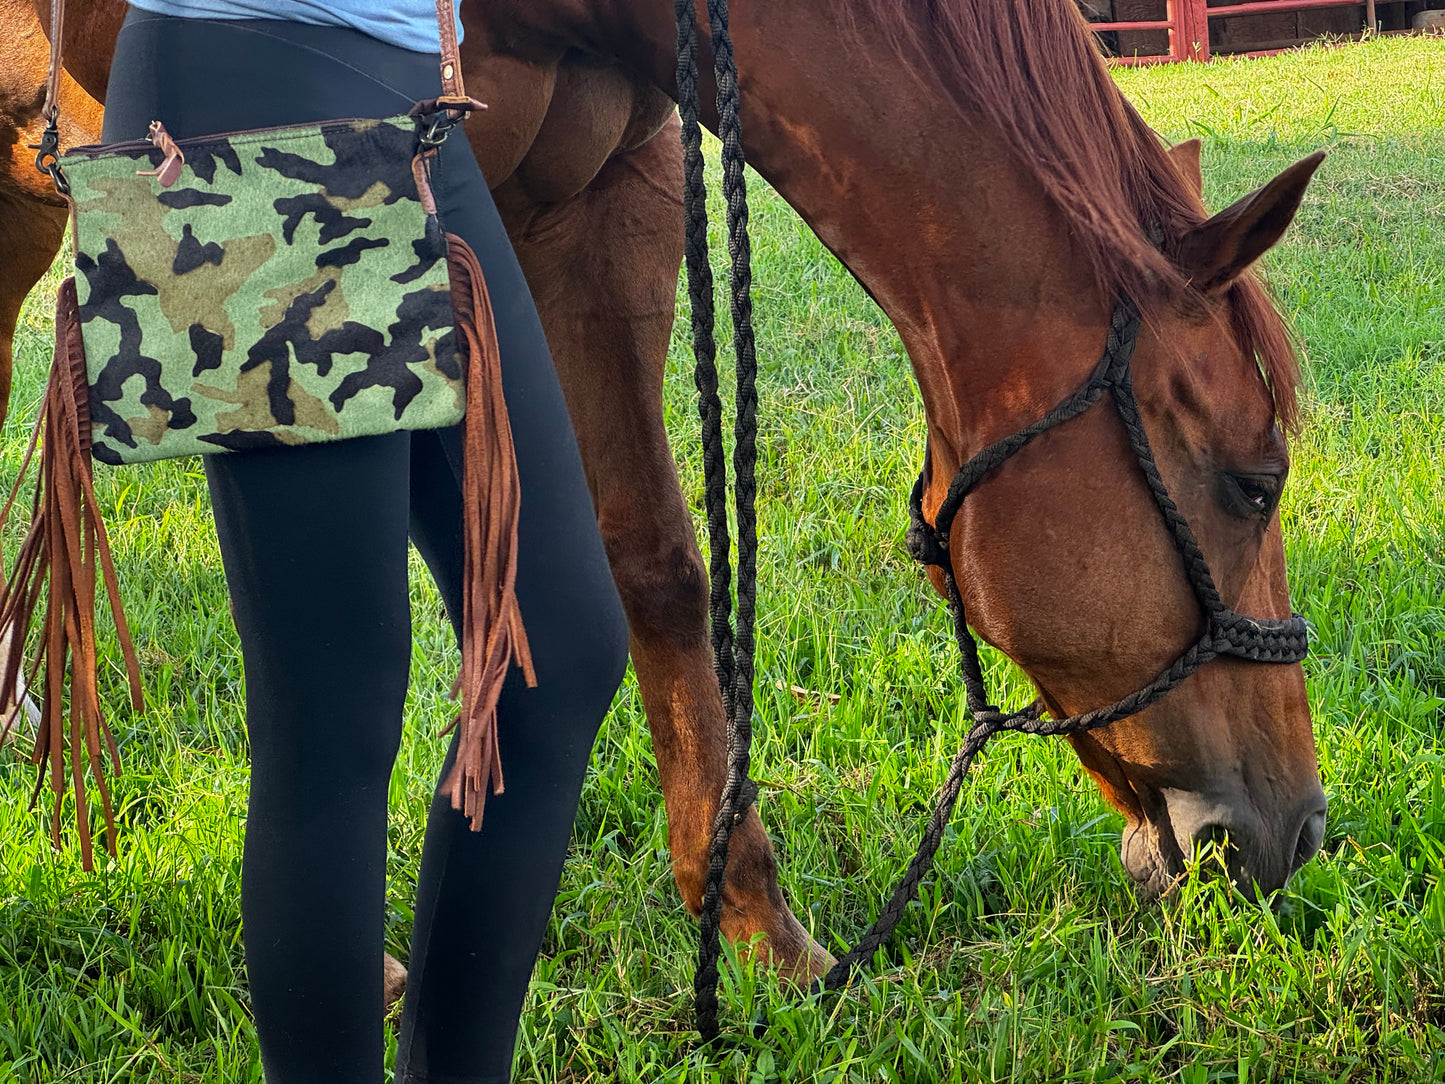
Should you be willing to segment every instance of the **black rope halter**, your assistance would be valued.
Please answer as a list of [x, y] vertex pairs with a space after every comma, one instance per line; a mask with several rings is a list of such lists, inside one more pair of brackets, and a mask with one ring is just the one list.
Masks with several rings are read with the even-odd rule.
[[[842, 986], [891, 934], [931, 868], [967, 771], [991, 737], [1003, 730], [1050, 736], [1077, 733], [1114, 723], [1153, 704], [1210, 660], [1224, 654], [1260, 662], [1298, 663], [1307, 655], [1307, 627], [1298, 613], [1283, 621], [1250, 618], [1233, 612], [1223, 602], [1194, 534], [1161, 479], [1133, 392], [1130, 366], [1141, 318], [1133, 301], [1120, 297], [1113, 310], [1104, 354], [1087, 382], [1034, 423], [982, 450], [958, 470], [932, 525], [922, 512], [923, 476], [913, 485], [908, 545], [916, 560], [940, 569], [961, 658], [961, 671], [973, 724], [948, 773], [914, 858], [875, 922], [816, 986], [827, 991]], [[1061, 720], [1047, 719], [1041, 702], [1007, 713], [989, 701], [978, 654], [949, 558], [949, 531], [966, 497], [997, 468], [1041, 434], [1087, 411], [1109, 394], [1155, 502], [1166, 522], [1207, 625], [1204, 634], [1149, 684], [1113, 704]], [[732, 269], [731, 292], [738, 382], [734, 461], [739, 541], [737, 627], [732, 629], [726, 464], [723, 451], [713, 315], [713, 280], [708, 260], [706, 203], [699, 117], [695, 0], [674, 0], [678, 27], [677, 85], [684, 151], [686, 254], [700, 412], [710, 550], [710, 622], [715, 667], [728, 720], [728, 774], [713, 827], [700, 923], [699, 962], [694, 982], [697, 1028], [705, 1042], [717, 1037], [717, 993], [722, 897], [731, 834], [756, 797], [756, 784], [748, 777], [753, 711], [753, 634], [756, 573], [755, 465], [756, 461], [756, 360], [751, 322], [751, 276], [737, 72], [728, 27], [727, 0], [705, 0], [713, 49]]]
[[[875, 923], [820, 981], [822, 989], [835, 989], [847, 982], [854, 968], [867, 962], [892, 932], [931, 866], [965, 777], [974, 759], [996, 733], [1010, 731], [1047, 736], [1067, 735], [1100, 728], [1130, 716], [1156, 702], [1210, 660], [1225, 654], [1260, 662], [1298, 663], [1307, 656], [1308, 636], [1305, 619], [1296, 613], [1289, 620], [1257, 619], [1237, 614], [1225, 605], [1189, 524], [1170, 496], [1158, 470], [1134, 395], [1130, 366], [1141, 318], [1135, 305], [1124, 297], [1114, 306], [1104, 355], [1087, 381], [1037, 421], [983, 449], [962, 466], [950, 484], [934, 523], [927, 522], [922, 509], [924, 475], [915, 482], [910, 498], [909, 550], [920, 563], [939, 568], [959, 650], [967, 704], [974, 724], [954, 759], [916, 854]], [[1040, 435], [1084, 413], [1109, 394], [1139, 466], [1180, 555], [1189, 584], [1205, 615], [1206, 632], [1150, 683], [1112, 704], [1062, 719], [1045, 718], [1041, 701], [1007, 713], [990, 702], [981, 669], [977, 643], [967, 623], [964, 606], [949, 558], [950, 529], [968, 494], [1005, 462]]]

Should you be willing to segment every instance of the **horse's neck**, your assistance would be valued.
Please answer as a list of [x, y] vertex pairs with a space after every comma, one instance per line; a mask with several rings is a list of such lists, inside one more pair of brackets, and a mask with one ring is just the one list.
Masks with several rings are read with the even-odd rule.
[[[1017, 414], [1000, 419], [997, 401], [1057, 396], [1049, 371], [1061, 357], [1061, 339], [1078, 338], [1078, 363], [1089, 364], [1101, 344], [1095, 327], [1107, 319], [1087, 264], [1071, 244], [1058, 214], [1031, 175], [1005, 150], [999, 135], [905, 71], [891, 50], [870, 46], [866, 30], [852, 34], [832, 22], [830, 0], [807, 0], [818, 13], [816, 35], [800, 34], [793, 49], [779, 48], [782, 36], [797, 18], [736, 26], [740, 64], [757, 72], [744, 81], [745, 134], [751, 159], [881, 305], [905, 341], [925, 403], [936, 450], [942, 456], [999, 436], [996, 423], [1016, 428]], [[790, 5], [756, 5], [760, 14]]]

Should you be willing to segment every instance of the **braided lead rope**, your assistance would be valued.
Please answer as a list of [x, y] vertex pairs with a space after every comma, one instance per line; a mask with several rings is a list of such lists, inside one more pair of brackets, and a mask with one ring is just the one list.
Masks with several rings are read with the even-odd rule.
[[1207, 614], [1212, 615], [1226, 612], [1227, 608], [1219, 594], [1207, 563], [1188, 523], [1172, 499], [1159, 473], [1133, 391], [1131, 374], [1124, 372], [1117, 386], [1114, 397], [1116, 410], [1123, 422], [1130, 445], [1142, 470], [1151, 494], [1169, 529], [1185, 566], [1185, 571], [1195, 595]]
[[1043, 433], [1077, 416], [1093, 406], [1127, 369], [1135, 345], [1140, 317], [1132, 303], [1123, 301], [1113, 309], [1105, 350], [1100, 361], [1087, 381], [1037, 421], [992, 444], [966, 462], [951, 482], [935, 521], [940, 525], [936, 532], [942, 547], [946, 552], [950, 529], [966, 495], [987, 475]]
[[948, 531], [967, 494], [987, 475], [1041, 434], [1085, 412], [1099, 400], [1129, 362], [1140, 318], [1131, 305], [1119, 305], [1113, 310], [1105, 352], [1089, 379], [1039, 420], [990, 445], [963, 465], [953, 480], [938, 513], [936, 529], [922, 513], [923, 476], [916, 481], [910, 497], [910, 527], [906, 541], [916, 560], [942, 569], [946, 601], [953, 624], [966, 700], [974, 725], [953, 760], [913, 858], [880, 913], [856, 944], [815, 984], [815, 990], [835, 990], [848, 983], [855, 968], [865, 965], [896, 927], [932, 867], [965, 778], [974, 761], [993, 735], [1003, 730], [1036, 731], [1051, 724], [1043, 718], [1040, 702], [1007, 714], [989, 702], [976, 641], [968, 627], [963, 602], [947, 556]]
[[733, 667], [733, 643], [731, 623], [731, 571], [729, 529], [727, 514], [727, 469], [723, 450], [714, 329], [714, 283], [709, 256], [705, 174], [701, 142], [694, 0], [674, 0], [678, 27], [677, 78], [684, 158], [685, 247], [695, 365], [694, 381], [698, 394], [705, 485], [704, 498], [710, 549], [710, 578], [709, 623], [715, 671], [727, 716], [732, 717]]
[[728, 776], [714, 830], [714, 852], [710, 857], [710, 879], [717, 879], [715, 913], [719, 911], [730, 835], [756, 796], [756, 787], [749, 777], [752, 715], [754, 711], [754, 672], [757, 554], [758, 548], [756, 511], [757, 360], [752, 317], [751, 248], [737, 68], [729, 29], [727, 0], [707, 0], [713, 51], [730, 262], [730, 314], [734, 331], [735, 371], [734, 473], [736, 481], [735, 502], [737, 525], [737, 612], [732, 699], [732, 726], [728, 738]]
[[736, 358], [736, 403], [734, 462], [738, 549], [736, 630], [730, 628], [730, 567], [726, 496], [726, 468], [722, 443], [713, 311], [713, 282], [708, 260], [705, 180], [701, 153], [695, 0], [674, 0], [678, 31], [678, 98], [683, 130], [687, 267], [692, 310], [696, 384], [699, 393], [710, 553], [710, 618], [714, 666], [729, 723], [727, 742], [727, 775], [710, 839], [708, 870], [699, 920], [700, 946], [694, 985], [697, 1027], [705, 1042], [717, 1037], [717, 994], [722, 898], [731, 834], [756, 796], [756, 786], [748, 777], [752, 728], [757, 547], [755, 504], [756, 432], [756, 355], [752, 323], [750, 249], [737, 72], [729, 30], [726, 0], [706, 0], [713, 52], [731, 266], [730, 303]]

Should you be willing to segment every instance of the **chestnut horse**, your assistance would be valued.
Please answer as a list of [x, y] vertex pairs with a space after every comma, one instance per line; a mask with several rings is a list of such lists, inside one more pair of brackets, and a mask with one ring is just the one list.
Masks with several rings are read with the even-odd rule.
[[[928, 467], [923, 509], [932, 517], [954, 472], [972, 453], [1039, 416], [1086, 378], [1100, 356], [1115, 294], [1126, 292], [1146, 315], [1133, 363], [1136, 391], [1164, 479], [1193, 526], [1228, 605], [1253, 617], [1286, 618], [1291, 613], [1277, 503], [1286, 476], [1297, 372], [1287, 333], [1249, 267], [1287, 228], [1318, 159], [1307, 160], [1212, 219], [1202, 205], [1197, 142], [1167, 151], [1118, 92], [1070, 0], [732, 0], [747, 157], [881, 304], [904, 340], [927, 412]], [[469, 90], [491, 104], [469, 131], [533, 291], [562, 378], [631, 633], [631, 649], [662, 775], [675, 877], [687, 906], [699, 908], [709, 831], [725, 771], [725, 725], [707, 640], [706, 577], [665, 434], [659, 400], [682, 250], [680, 149], [673, 106], [675, 26], [668, 0], [491, 0], [463, 5]], [[1142, 687], [1200, 635], [1203, 619], [1116, 417], [1096, 409], [1036, 440], [969, 497], [953, 526], [950, 560], [976, 630], [1026, 670], [1053, 714], [1083, 712]], [[1137, 716], [1071, 740], [1085, 768], [1124, 818], [1123, 865], [1149, 891], [1166, 889], [1197, 842], [1228, 834], [1235, 880], [1273, 891], [1317, 851], [1324, 828], [1324, 806], [1302, 668], [1220, 658]], [[18, 304], [57, 252], [65, 216], [22, 149], [39, 133], [45, 0], [0, 0], [0, 317], [4, 368]], [[830, 960], [788, 910], [763, 822], [751, 811], [733, 839], [722, 930], [734, 940], [764, 934], [776, 964], [795, 978], [815, 976]], [[120, 0], [71, 0], [66, 144], [95, 139]]]

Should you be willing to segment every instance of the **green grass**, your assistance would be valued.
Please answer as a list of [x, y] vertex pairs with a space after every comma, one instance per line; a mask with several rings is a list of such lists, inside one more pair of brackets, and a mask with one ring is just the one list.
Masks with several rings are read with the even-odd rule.
[[[695, 934], [671, 883], [661, 800], [636, 685], [629, 677], [599, 740], [557, 906], [523, 1019], [517, 1078], [547, 1081], [1303, 1080], [1445, 1081], [1445, 616], [1445, 83], [1445, 49], [1436, 41], [1392, 39], [1259, 61], [1119, 72], [1119, 80], [1153, 124], [1174, 138], [1203, 135], [1208, 199], [1220, 207], [1319, 145], [1332, 151], [1270, 273], [1309, 346], [1307, 414], [1284, 507], [1295, 602], [1316, 629], [1307, 672], [1331, 821], [1322, 855], [1293, 882], [1277, 912], [1231, 904], [1218, 881], [1191, 880], [1163, 907], [1139, 900], [1116, 855], [1120, 824], [1060, 742], [1001, 739], [976, 770], [933, 877], [870, 978], [847, 998], [802, 1002], [749, 968], [729, 975], [723, 1004], [738, 1044], [707, 1056], [691, 1054], [689, 992]], [[763, 374], [758, 779], [789, 895], [826, 944], [859, 933], [900, 871], [961, 732], [951, 680], [955, 658], [943, 614], [904, 552], [905, 499], [923, 439], [921, 412], [898, 339], [876, 309], [783, 204], [757, 186], [754, 223]], [[175, 463], [100, 475], [151, 699], [144, 717], [116, 719], [127, 770], [117, 792], [124, 832], [120, 862], [85, 876], [73, 851], [54, 857], [27, 802], [32, 773], [8, 757], [0, 772], [0, 1082], [259, 1081], [242, 964], [237, 890], [247, 774], [239, 654], [198, 465]], [[423, 824], [454, 660], [434, 590], [415, 565], [416, 646], [407, 737], [393, 778], [388, 946], [404, 957]], [[48, 360], [47, 295], [54, 273], [24, 313], [14, 414], [6, 429], [0, 475], [12, 477]], [[685, 331], [675, 337], [665, 402], [687, 493], [696, 506], [701, 487]], [[836, 707], [800, 704], [782, 690], [790, 683], [841, 695]], [[738, 1026], [766, 1004], [773, 1025], [761, 1041]], [[1012, 702], [1027, 695], [1020, 680], [993, 660]]]

